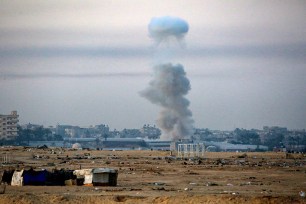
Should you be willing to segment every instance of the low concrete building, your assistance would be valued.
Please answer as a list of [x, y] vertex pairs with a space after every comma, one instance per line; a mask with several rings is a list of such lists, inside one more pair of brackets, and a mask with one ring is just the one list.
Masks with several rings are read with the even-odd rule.
[[219, 151], [225, 151], [229, 152], [242, 151], [246, 152], [247, 151], [259, 151], [257, 150], [264, 151], [268, 151], [268, 147], [263, 145], [259, 145], [241, 144], [233, 144], [225, 142], [205, 142], [206, 145], [209, 146], [213, 147], [214, 145], [218, 150]]

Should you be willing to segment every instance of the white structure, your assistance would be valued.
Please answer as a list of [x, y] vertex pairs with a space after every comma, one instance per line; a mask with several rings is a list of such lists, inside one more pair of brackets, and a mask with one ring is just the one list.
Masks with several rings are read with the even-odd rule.
[[3, 155], [2, 160], [2, 164], [6, 164], [10, 163], [11, 159], [11, 156], [6, 153], [7, 154]]
[[0, 113], [0, 139], [4, 139], [9, 140], [15, 139], [18, 135], [18, 133], [17, 126], [19, 121], [18, 118], [19, 117], [17, 113], [17, 111], [12, 111], [10, 115], [1, 115]]
[[22, 177], [24, 169], [23, 171], [23, 169], [20, 171], [15, 170], [13, 174], [11, 182], [11, 186], [23, 186], [23, 177]]
[[83, 185], [84, 183], [84, 185], [88, 185], [92, 184], [92, 177], [93, 179], [92, 169], [82, 169], [80, 170], [74, 170], [73, 174], [76, 175], [77, 179], [85, 178], [84, 179]]
[[181, 158], [187, 158], [200, 157], [204, 157], [205, 147], [206, 146], [202, 143], [198, 143], [196, 144], [178, 144], [177, 152], [177, 156]]
[[75, 143], [72, 145], [72, 149], [81, 149], [82, 147], [80, 143]]

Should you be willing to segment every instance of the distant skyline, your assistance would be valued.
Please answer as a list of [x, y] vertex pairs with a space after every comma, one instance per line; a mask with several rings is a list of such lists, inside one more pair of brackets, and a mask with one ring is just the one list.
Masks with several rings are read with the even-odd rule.
[[235, 128], [260, 129], [264, 126], [281, 126], [290, 129], [306, 129], [306, 2], [297, 0], [289, 1], [228, 1], [224, 0], [218, 1], [195, 0], [187, 1], [168, 0], [144, 1], [139, 0], [119, 1], [61, 1], [57, 0], [35, 1], [12, 1], [6, 0], [1, 2], [0, 13], [0, 114], [8, 114], [13, 110], [18, 110], [20, 124], [32, 123], [47, 126], [59, 124], [67, 124], [83, 126], [106, 124], [112, 129], [139, 128], [146, 124], [154, 124], [160, 108], [152, 104], [140, 96], [139, 92], [145, 89], [152, 77], [152, 70], [159, 48], [154, 48], [154, 43], [148, 33], [148, 24], [153, 17], [170, 15], [179, 17], [186, 20], [190, 27], [185, 40], [185, 49], [169, 48], [169, 54], [160, 60], [170, 59], [183, 65], [191, 84], [191, 90], [187, 96], [195, 123], [194, 127], [225, 130], [231, 130]]

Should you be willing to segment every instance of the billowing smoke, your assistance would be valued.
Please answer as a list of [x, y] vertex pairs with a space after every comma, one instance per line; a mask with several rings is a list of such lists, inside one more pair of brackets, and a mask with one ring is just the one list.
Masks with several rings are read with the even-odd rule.
[[174, 37], [179, 41], [183, 39], [184, 35], [188, 32], [189, 28], [189, 26], [187, 22], [182, 19], [175, 17], [166, 16], [164, 17], [158, 17], [152, 18], [148, 26], [149, 34], [149, 36], [155, 40], [157, 44], [167, 40], [170, 37]]
[[[186, 76], [183, 66], [179, 64], [175, 65], [171, 63], [162, 63], [154, 67], [154, 75], [152, 80], [149, 84], [148, 88], [141, 92], [140, 95], [146, 98], [153, 103], [162, 107], [157, 123], [158, 127], [162, 130], [162, 139], [169, 139], [173, 140], [188, 139], [192, 133], [193, 129], [193, 125], [192, 112], [188, 109], [190, 102], [185, 97], [190, 89], [190, 83]], [[148, 26], [150, 35], [157, 43], [165, 41], [170, 37], [175, 37], [179, 42], [188, 31], [189, 27], [186, 21], [179, 18], [166, 16], [166, 17], [153, 18]]]
[[161, 128], [163, 135], [161, 136], [165, 139], [172, 139], [174, 140], [183, 139], [189, 136], [192, 132], [192, 125], [193, 121], [191, 118], [192, 114], [188, 107], [190, 103], [184, 96], [187, 94], [190, 89], [190, 83], [186, 76], [185, 72], [182, 65], [173, 65], [170, 63], [168, 64], [164, 64], [158, 65], [154, 67], [154, 75], [153, 79], [150, 83], [148, 88], [141, 92], [141, 95], [146, 98], [153, 103], [163, 107], [163, 108], [157, 121], [157, 125]]

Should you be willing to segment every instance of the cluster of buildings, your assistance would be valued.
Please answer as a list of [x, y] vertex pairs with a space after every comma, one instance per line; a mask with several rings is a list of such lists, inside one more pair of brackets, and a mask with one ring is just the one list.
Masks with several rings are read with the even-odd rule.
[[[160, 139], [161, 131], [154, 125], [145, 124], [142, 128], [138, 129], [123, 129], [121, 132], [115, 129], [111, 131], [108, 125], [101, 124], [97, 125], [88, 127], [82, 127], [70, 125], [58, 125], [55, 127], [52, 126], [48, 127], [52, 134], [59, 135], [65, 138], [137, 138], [150, 139], [148, 140], [155, 139]], [[0, 139], [13, 140], [17, 138], [18, 134], [18, 126], [25, 129], [33, 130], [39, 128], [43, 128], [43, 125], [31, 124], [31, 123], [20, 125], [18, 124], [19, 120], [19, 116], [16, 111], [12, 111], [11, 114], [3, 115], [5, 114], [0, 114]]]
[[110, 138], [132, 138], [153, 139], [159, 139], [161, 132], [159, 129], [154, 126], [152, 126], [145, 124], [142, 128], [138, 129], [124, 129], [121, 131], [119, 131], [115, 129], [112, 131], [109, 129], [108, 125], [103, 124], [99, 124], [101, 125], [97, 125], [88, 127], [83, 127], [67, 125], [58, 125], [54, 128], [50, 127], [51, 131], [55, 134], [60, 135], [64, 138], [105, 138], [103, 139]]
[[124, 129], [121, 131], [114, 129], [112, 132], [107, 125], [101, 124], [102, 125], [91, 126], [86, 128], [82, 128], [78, 126], [62, 125], [57, 125], [56, 128], [51, 128], [51, 129], [54, 133], [62, 136], [65, 138], [137, 138], [158, 139], [160, 135], [160, 131], [158, 128], [147, 125], [144, 125], [144, 127], [140, 129]]
[[67, 125], [57, 125], [55, 128], [51, 127], [50, 126], [50, 130], [55, 134], [63, 136], [61, 137], [74, 138], [80, 138], [99, 137], [104, 137], [102, 136], [107, 135], [110, 133], [109, 128], [107, 125], [102, 125], [104, 124], [100, 125], [92, 126], [85, 128], [77, 126]]
[[[289, 130], [285, 127], [273, 126], [264, 126], [262, 130], [256, 129], [247, 130], [243, 129], [236, 129], [232, 131], [211, 130], [207, 129], [195, 129], [194, 135], [191, 137], [195, 141], [204, 141], [208, 144], [215, 146], [221, 150], [233, 149], [237, 149], [247, 147], [250, 149], [271, 150], [280, 151], [294, 151], [298, 152], [306, 150], [306, 133], [305, 129], [301, 130]], [[239, 132], [247, 133], [245, 137], [257, 136], [257, 140], [250, 141], [249, 143], [243, 143], [239, 134]]]
[[[195, 129], [193, 134], [188, 142], [191, 143], [200, 143], [204, 142], [211, 150], [224, 151], [232, 151], [237, 150], [246, 151], [261, 150], [263, 151], [275, 149], [280, 149], [288, 151], [306, 151], [306, 134], [305, 130], [289, 130], [285, 127], [271, 126], [264, 126], [262, 130], [254, 129], [250, 130], [240, 129], [236, 129], [232, 131], [227, 131], [203, 129]], [[104, 124], [87, 127], [83, 127], [68, 125], [59, 125], [47, 128], [50, 134], [61, 136], [65, 140], [61, 141], [54, 141], [48, 145], [64, 146], [68, 147], [75, 143], [80, 143], [84, 146], [91, 147], [111, 148], [120, 146], [127, 149], [139, 148], [162, 149], [170, 149], [171, 141], [159, 141], [161, 132], [157, 127], [147, 124], [143, 125], [143, 127], [139, 129], [110, 130], [109, 126]], [[17, 111], [12, 111], [10, 115], [0, 115], [0, 140], [15, 140], [18, 136], [18, 116]], [[34, 130], [38, 128], [43, 128], [43, 125], [28, 124], [20, 126], [23, 129]], [[32, 145], [39, 145], [39, 141], [31, 141]], [[252, 136], [252, 140], [248, 139]]]

